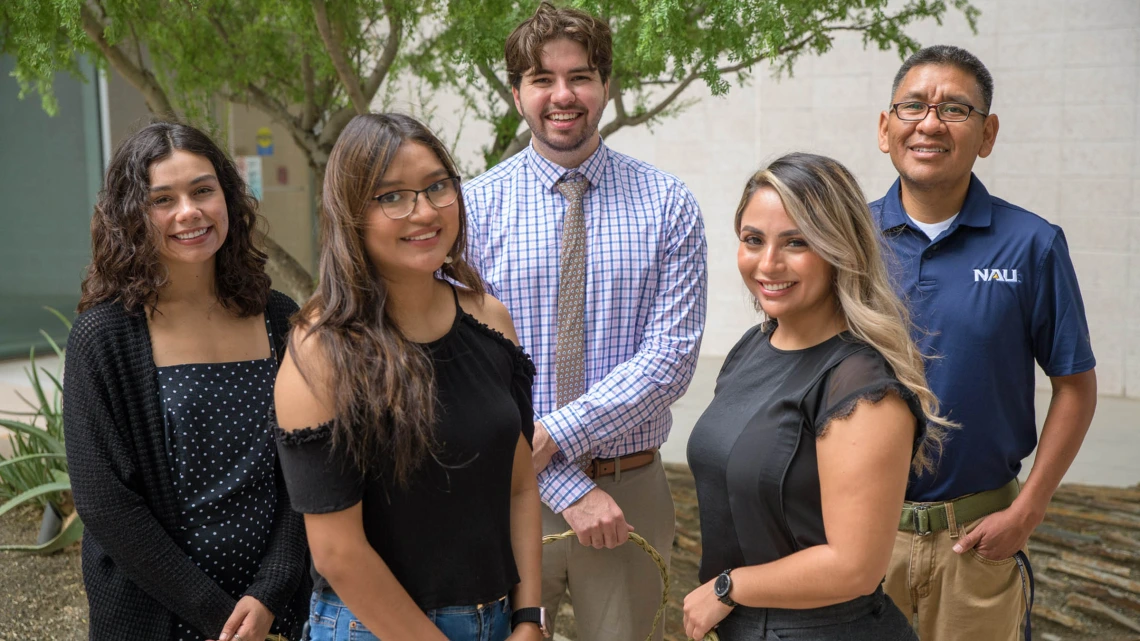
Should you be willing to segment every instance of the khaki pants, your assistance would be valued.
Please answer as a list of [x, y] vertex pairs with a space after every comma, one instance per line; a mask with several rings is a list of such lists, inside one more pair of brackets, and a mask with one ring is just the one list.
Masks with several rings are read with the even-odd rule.
[[910, 620], [921, 641], [1022, 641], [1027, 594], [1016, 558], [993, 561], [982, 557], [974, 549], [959, 555], [952, 548], [958, 537], [972, 530], [981, 519], [967, 524], [957, 532], [942, 530], [922, 537], [912, 532], [898, 531], [884, 587], [887, 593]]
[[[614, 549], [597, 549], [581, 545], [575, 537], [543, 546], [543, 605], [554, 618], [565, 591], [569, 587], [579, 641], [641, 641], [646, 638], [661, 600], [662, 586], [659, 570], [650, 557], [639, 547], [630, 541]], [[674, 507], [659, 453], [654, 462], [644, 467], [621, 473], [619, 481], [613, 475], [597, 479], [597, 486], [612, 496], [637, 534], [645, 538], [661, 555], [668, 567], [675, 528]], [[565, 520], [543, 505], [543, 535], [562, 533], [570, 529]], [[654, 637], [655, 641], [662, 641], [664, 620], [658, 622]]]

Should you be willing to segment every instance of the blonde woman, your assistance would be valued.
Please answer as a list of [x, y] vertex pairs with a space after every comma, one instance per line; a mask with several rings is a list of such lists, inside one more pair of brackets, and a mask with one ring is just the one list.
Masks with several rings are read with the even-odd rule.
[[684, 599], [685, 632], [698, 640], [716, 626], [722, 641], [750, 641], [787, 639], [900, 641], [916, 639], [907, 621], [879, 587], [888, 566], [910, 467], [928, 470], [946, 421], [938, 416], [937, 403], [926, 385], [921, 357], [908, 335], [908, 315], [891, 288], [879, 250], [878, 235], [860, 189], [851, 174], [835, 160], [810, 154], [789, 154], [750, 178], [735, 216], [740, 273], [767, 320], [748, 331], [729, 354], [719, 376], [714, 399], [695, 426], [688, 444], [688, 459], [696, 480], [704, 547], [700, 569], [702, 584]]

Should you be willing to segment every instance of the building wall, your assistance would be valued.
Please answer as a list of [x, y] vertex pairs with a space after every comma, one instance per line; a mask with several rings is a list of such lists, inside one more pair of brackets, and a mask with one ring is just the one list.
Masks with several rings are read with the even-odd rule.
[[[1140, 398], [1140, 109], [1140, 3], [1135, 0], [973, 0], [982, 11], [976, 36], [953, 10], [940, 27], [931, 20], [912, 29], [922, 44], [951, 43], [975, 52], [992, 71], [996, 84], [993, 110], [1001, 124], [994, 153], [976, 164], [975, 172], [993, 194], [1034, 211], [1065, 230], [1083, 292], [1096, 356], [1100, 393]], [[835, 157], [855, 172], [869, 200], [879, 198], [897, 176], [888, 157], [877, 149], [878, 114], [889, 103], [891, 79], [901, 62], [896, 53], [864, 50], [858, 37], [846, 33], [836, 40], [834, 49], [821, 57], [800, 59], [791, 78], [773, 79], [767, 69], [758, 69], [753, 83], [722, 98], [705, 97], [680, 116], [655, 127], [619, 131], [606, 143], [679, 175], [697, 195], [707, 223], [710, 252], [710, 309], [702, 356], [723, 356], [756, 318], [736, 267], [732, 217], [747, 176], [766, 161], [788, 151], [810, 151]]]
[[[0, 193], [4, 194], [0, 215], [4, 230], [0, 238], [0, 299], [0, 357], [27, 357], [29, 348], [37, 345], [39, 354], [50, 353], [47, 342], [40, 335], [41, 328], [60, 341], [67, 335], [64, 326], [44, 310], [45, 305], [71, 315], [79, 300], [80, 284], [90, 257], [90, 220], [98, 187], [101, 162], [98, 103], [94, 83], [81, 81], [65, 73], [56, 74], [54, 88], [59, 110], [53, 118], [43, 111], [39, 94], [31, 93], [20, 100], [18, 83], [8, 75], [14, 67], [14, 59], [0, 55]], [[93, 77], [93, 66], [84, 62], [79, 67], [88, 78]]]

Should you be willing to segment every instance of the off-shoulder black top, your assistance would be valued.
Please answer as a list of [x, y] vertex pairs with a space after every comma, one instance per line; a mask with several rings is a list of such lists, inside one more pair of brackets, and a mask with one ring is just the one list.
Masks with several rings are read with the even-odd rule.
[[703, 583], [727, 569], [771, 562], [805, 548], [826, 543], [815, 443], [832, 420], [849, 416], [861, 400], [876, 402], [892, 391], [906, 401], [917, 421], [914, 445], [917, 449], [925, 435], [925, 419], [919, 400], [898, 381], [882, 354], [844, 332], [816, 346], [791, 352], [772, 347], [769, 332], [759, 325], [750, 330], [730, 352], [718, 378], [713, 401], [695, 425], [687, 447], [687, 457], [696, 481], [703, 545], [699, 576]]
[[[391, 468], [378, 453], [376, 470], [364, 476], [341, 446], [332, 447], [330, 423], [291, 432], [281, 431], [273, 417], [279, 455], [293, 508], [303, 513], [319, 514], [340, 511], [362, 502], [363, 524], [368, 541], [421, 609], [485, 603], [507, 594], [519, 581], [510, 539], [510, 504], [513, 458], [520, 432], [530, 442], [534, 432], [531, 395], [534, 367], [526, 353], [507, 338], [468, 315], [458, 304], [454, 324], [444, 337], [421, 346], [428, 351], [434, 368], [437, 398], [437, 456], [424, 462], [404, 489], [391, 482]], [[315, 590], [329, 586], [313, 569]]]

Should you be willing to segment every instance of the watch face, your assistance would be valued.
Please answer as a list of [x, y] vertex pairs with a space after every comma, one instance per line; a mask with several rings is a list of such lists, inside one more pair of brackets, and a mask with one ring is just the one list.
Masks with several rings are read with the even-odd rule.
[[717, 597], [724, 597], [729, 592], [731, 584], [729, 576], [725, 574], [720, 574], [717, 578], [714, 584], [714, 592]]

